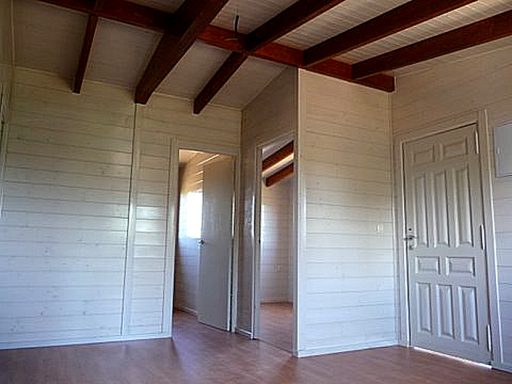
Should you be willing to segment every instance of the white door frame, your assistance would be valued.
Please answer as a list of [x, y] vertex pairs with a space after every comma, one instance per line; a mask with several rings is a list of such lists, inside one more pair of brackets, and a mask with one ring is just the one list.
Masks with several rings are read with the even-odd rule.
[[[280, 142], [286, 143], [290, 141], [294, 141], [294, 147], [297, 145], [294, 133], [288, 132], [256, 145], [254, 157], [255, 159], [254, 189], [255, 193], [254, 200], [254, 228], [253, 245], [254, 253], [253, 264], [252, 305], [252, 339], [259, 339], [260, 335], [260, 306], [261, 302], [260, 289], [261, 267], [260, 269], [261, 255], [261, 212], [262, 190], [262, 152], [265, 147]], [[292, 268], [291, 272], [293, 281], [292, 280], [293, 293], [292, 291], [293, 303], [293, 323], [292, 352], [296, 350], [296, 287], [296, 272], [297, 260], [296, 243], [292, 248]], [[292, 223], [292, 232], [295, 233], [296, 221], [297, 194], [293, 192], [292, 203], [293, 218]], [[294, 148], [294, 166], [297, 162], [296, 155], [296, 151]], [[292, 185], [295, 192], [296, 187], [296, 182]], [[296, 168], [295, 166], [294, 176], [296, 180]], [[295, 243], [295, 236], [291, 236], [294, 243]]]
[[168, 331], [172, 338], [173, 311], [174, 301], [175, 259], [175, 249], [177, 241], [179, 193], [178, 189], [179, 167], [179, 150], [191, 150], [231, 156], [234, 158], [234, 170], [235, 174], [233, 196], [233, 243], [232, 258], [230, 272], [231, 289], [230, 308], [230, 332], [234, 332], [236, 327], [237, 317], [238, 266], [239, 250], [239, 221], [240, 163], [240, 151], [231, 147], [207, 144], [188, 140], [172, 139], [171, 144], [169, 174], [169, 189], [167, 237], [167, 248], [164, 287], [164, 320], [163, 329]]
[[459, 115], [446, 119], [438, 120], [422, 126], [416, 127], [414, 131], [396, 135], [394, 141], [394, 167], [396, 202], [396, 235], [398, 270], [398, 284], [399, 306], [397, 306], [399, 321], [399, 344], [406, 346], [411, 346], [410, 337], [408, 272], [407, 267], [407, 254], [404, 240], [405, 234], [405, 208], [403, 147], [406, 142], [419, 139], [436, 134], [441, 133], [472, 124], [477, 124], [478, 144], [480, 155], [483, 212], [486, 242], [486, 257], [489, 310], [491, 333], [492, 350], [491, 354], [492, 364], [495, 368], [500, 368], [503, 361], [501, 339], [501, 325], [499, 315], [499, 304], [497, 266], [495, 243], [494, 214], [492, 198], [492, 177], [488, 119], [486, 110], [482, 110]]

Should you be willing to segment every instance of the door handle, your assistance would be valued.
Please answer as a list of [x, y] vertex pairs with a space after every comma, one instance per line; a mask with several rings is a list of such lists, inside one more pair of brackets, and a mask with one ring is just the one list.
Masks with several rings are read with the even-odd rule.
[[417, 236], [411, 234], [409, 235], [408, 235], [403, 239], [407, 241], [412, 241], [417, 239]]
[[198, 242], [199, 245], [202, 246], [206, 243], [205, 242], [203, 239], [200, 239]]

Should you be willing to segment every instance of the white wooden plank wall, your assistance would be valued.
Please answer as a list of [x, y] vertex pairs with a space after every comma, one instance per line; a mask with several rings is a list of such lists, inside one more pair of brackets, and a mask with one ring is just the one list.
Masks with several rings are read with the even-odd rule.
[[[203, 178], [202, 173], [203, 167], [199, 163], [211, 157], [211, 154], [203, 153], [198, 153], [189, 161], [180, 168], [180, 197], [178, 239], [176, 250], [175, 273], [175, 298], [174, 307], [192, 313], [197, 313], [197, 295], [199, 274], [199, 248], [198, 241], [200, 240], [201, 224], [201, 218], [200, 213], [194, 210], [190, 211], [194, 203], [185, 201], [187, 193], [202, 193], [202, 186]], [[194, 218], [191, 216], [197, 214]], [[193, 235], [197, 233], [197, 237]]]
[[[8, 145], [5, 207], [0, 224], [0, 348], [145, 337], [161, 337], [170, 335], [168, 320], [171, 309], [164, 306], [165, 295], [172, 282], [164, 280], [169, 264], [166, 258], [170, 155], [171, 141], [178, 138], [195, 139], [239, 148], [241, 112], [211, 106], [202, 117], [192, 117], [190, 101], [154, 95], [149, 106], [143, 107], [133, 105], [131, 92], [102, 84], [86, 82], [81, 95], [71, 95], [68, 82], [46, 73], [17, 68], [12, 122]], [[131, 202], [134, 208], [133, 236], [127, 231], [131, 180], [135, 186]], [[135, 157], [132, 180], [132, 148], [140, 148]], [[132, 147], [135, 120], [137, 128], [136, 141]], [[127, 260], [127, 246], [134, 251]], [[122, 324], [124, 303], [126, 323]]]
[[259, 94], [243, 112], [242, 129], [242, 176], [240, 228], [241, 239], [240, 243], [239, 266], [238, 317], [237, 326], [239, 330], [252, 333], [252, 308], [253, 304], [252, 297], [254, 251], [253, 243], [254, 227], [254, 199], [255, 193], [256, 147], [286, 134], [294, 135], [297, 127], [297, 73], [295, 69], [288, 68], [276, 78]]
[[262, 185], [262, 209], [260, 277], [261, 302], [293, 302], [292, 281], [292, 254], [293, 192], [293, 185], [291, 177], [269, 187]]
[[300, 289], [298, 301], [299, 311], [299, 355], [309, 355], [396, 344], [395, 271], [392, 214], [392, 185], [390, 155], [391, 140], [390, 129], [389, 96], [385, 93], [306, 72], [299, 71], [299, 99], [301, 113], [299, 123], [299, 145], [300, 176], [304, 184], [305, 200], [305, 234], [303, 254], [299, 256], [299, 271]]
[[16, 74], [12, 120], [8, 144], [4, 207], [0, 223], [0, 347], [8, 343], [33, 344], [75, 339], [120, 336], [123, 284], [130, 177], [133, 121], [133, 110], [129, 93], [97, 85], [86, 86], [81, 97], [70, 95], [67, 84], [53, 76], [31, 71], [18, 70]]
[[[393, 95], [393, 129], [396, 134], [411, 131], [418, 127], [435, 121], [449, 118], [477, 110], [487, 109], [492, 137], [492, 129], [503, 124], [512, 122], [512, 94], [511, 90], [512, 78], [512, 48], [509, 46], [493, 52], [450, 64], [440, 64], [426, 72], [408, 75], [398, 79], [397, 86], [398, 91]], [[512, 369], [512, 177], [493, 178], [497, 257], [498, 261], [498, 273], [503, 345], [503, 363], [508, 369]], [[492, 148], [491, 157], [495, 156]], [[492, 145], [493, 138], [489, 137]]]

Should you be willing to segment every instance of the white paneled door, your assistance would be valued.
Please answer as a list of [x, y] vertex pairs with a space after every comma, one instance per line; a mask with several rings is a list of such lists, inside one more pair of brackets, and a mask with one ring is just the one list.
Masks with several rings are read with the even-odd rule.
[[489, 322], [485, 248], [479, 151], [476, 125], [471, 125], [406, 143], [404, 147], [404, 156], [406, 211], [406, 236], [408, 264], [411, 336], [412, 345], [484, 363], [490, 362], [490, 349], [488, 343]]
[[203, 166], [203, 206], [199, 271], [198, 308], [198, 320], [208, 325], [225, 330], [229, 330], [231, 281], [231, 268], [233, 244], [233, 230], [232, 223], [234, 183], [234, 163], [232, 158], [225, 158]]

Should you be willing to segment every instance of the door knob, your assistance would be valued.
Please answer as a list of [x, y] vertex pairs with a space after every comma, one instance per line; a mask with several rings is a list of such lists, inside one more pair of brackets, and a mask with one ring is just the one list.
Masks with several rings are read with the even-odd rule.
[[198, 242], [199, 245], [201, 246], [205, 244], [205, 241], [202, 239], [201, 238]]

